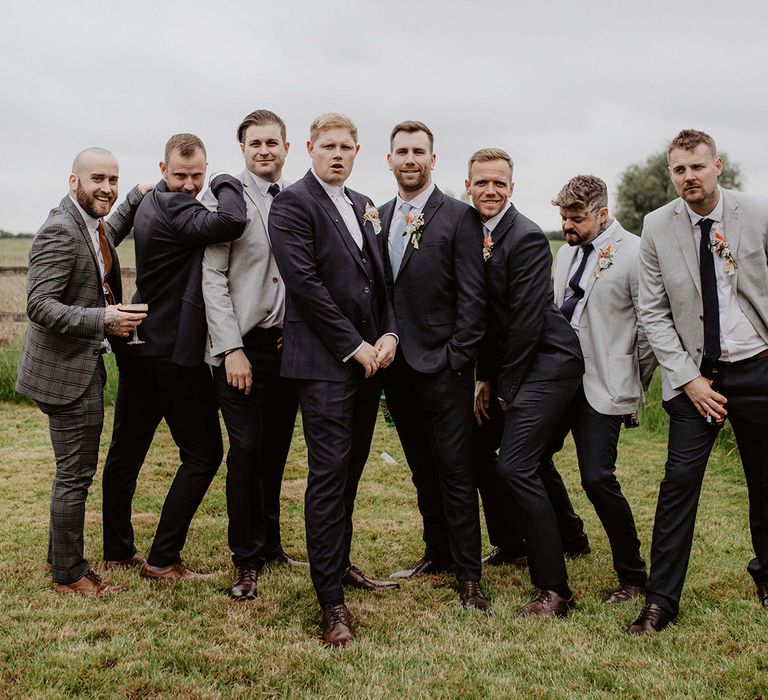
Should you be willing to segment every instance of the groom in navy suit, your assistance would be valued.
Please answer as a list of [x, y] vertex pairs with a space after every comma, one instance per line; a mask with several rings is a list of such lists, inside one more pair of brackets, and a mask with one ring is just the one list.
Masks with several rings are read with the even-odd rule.
[[343, 646], [354, 639], [342, 585], [374, 591], [397, 587], [396, 583], [371, 580], [349, 562], [353, 511], [358, 483], [370, 449], [381, 387], [377, 371], [393, 362], [397, 343], [394, 310], [388, 298], [383, 265], [376, 237], [380, 228], [376, 210], [368, 197], [344, 187], [359, 148], [355, 124], [346, 116], [330, 112], [313, 120], [307, 145], [313, 167], [302, 179], [276, 196], [270, 210], [269, 231], [275, 257], [287, 291], [281, 375], [296, 380], [308, 453], [309, 471], [305, 502], [306, 533], [312, 580], [323, 612], [323, 640], [327, 646]]

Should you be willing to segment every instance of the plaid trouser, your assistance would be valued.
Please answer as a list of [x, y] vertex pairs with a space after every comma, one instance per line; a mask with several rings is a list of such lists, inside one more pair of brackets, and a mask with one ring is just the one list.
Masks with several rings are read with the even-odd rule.
[[38, 402], [38, 406], [48, 417], [51, 440], [56, 460], [56, 470], [52, 484], [48, 550], [48, 561], [52, 566], [53, 582], [67, 584], [78, 580], [91, 568], [84, 558], [84, 546], [83, 537], [86, 497], [97, 468], [99, 444], [103, 423], [103, 389], [107, 373], [100, 357], [92, 380], [82, 396], [70, 404], [59, 406]]

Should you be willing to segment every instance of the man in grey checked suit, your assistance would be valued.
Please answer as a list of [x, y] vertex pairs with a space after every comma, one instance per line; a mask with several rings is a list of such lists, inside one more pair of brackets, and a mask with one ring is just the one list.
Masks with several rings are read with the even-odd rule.
[[123, 312], [120, 306], [121, 292], [120, 271], [115, 246], [129, 233], [138, 204], [151, 186], [134, 187], [109, 221], [103, 222], [116, 200], [118, 189], [118, 163], [110, 151], [90, 147], [76, 156], [69, 179], [69, 194], [51, 212], [32, 243], [27, 282], [27, 313], [29, 321], [20, 360], [16, 390], [35, 400], [48, 419], [56, 466], [51, 498], [48, 562], [57, 591], [97, 597], [116, 590], [101, 581], [84, 558], [83, 535], [86, 496], [97, 467], [99, 442], [103, 421], [103, 388], [106, 377], [102, 354], [111, 350], [107, 336], [127, 336], [146, 315]]
[[[272, 201], [286, 185], [281, 174], [289, 146], [283, 119], [269, 110], [256, 110], [245, 117], [236, 132], [246, 166], [240, 174], [249, 221], [239, 240], [208, 245], [203, 260], [203, 291], [209, 335], [206, 360], [212, 365], [218, 398], [229, 437], [226, 489], [229, 521], [228, 539], [236, 572], [230, 594], [240, 600], [256, 598], [258, 574], [265, 563], [299, 563], [283, 551], [280, 535], [280, 493], [283, 473], [293, 433], [298, 401], [292, 381], [280, 378], [282, 331], [285, 308], [285, 287], [277, 269], [267, 231], [267, 220]], [[202, 203], [214, 210], [218, 202], [210, 189], [204, 193]]]
[[652, 635], [675, 621], [689, 559], [701, 486], [710, 451], [726, 416], [731, 422], [746, 478], [749, 501], [749, 520], [755, 557], [747, 565], [761, 605], [768, 610], [768, 294], [768, 199], [720, 189], [717, 180], [724, 166], [713, 139], [702, 131], [682, 130], [668, 146], [669, 174], [680, 198], [646, 215], [640, 249], [639, 297], [640, 320], [662, 368], [663, 405], [670, 418], [667, 462], [656, 509], [645, 608], [627, 631], [635, 635]]

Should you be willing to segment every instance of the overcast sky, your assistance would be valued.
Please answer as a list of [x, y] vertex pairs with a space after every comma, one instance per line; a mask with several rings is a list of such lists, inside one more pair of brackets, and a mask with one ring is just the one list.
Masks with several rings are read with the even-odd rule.
[[515, 206], [547, 229], [558, 228], [559, 220], [550, 200], [570, 176], [593, 173], [608, 181], [612, 196], [622, 169], [663, 147], [682, 127], [705, 129], [742, 169], [746, 190], [768, 194], [768, 91], [766, 87], [768, 3], [763, 0], [719, 2], [560, 2], [359, 0], [355, 2], [297, 0], [189, 2], [38, 2], [7, 2], [0, 27], [2, 106], [0, 113], [0, 229], [34, 232], [65, 193], [73, 155], [94, 144], [114, 151], [120, 163], [122, 195], [135, 183], [156, 181], [164, 143], [173, 132], [196, 132], [207, 145], [211, 170], [241, 171], [243, 162], [233, 133], [244, 115], [256, 108], [270, 108], [284, 117], [292, 145], [284, 175], [299, 179], [310, 165], [305, 146], [310, 120], [323, 111], [342, 111], [358, 123], [361, 149], [348, 184], [382, 204], [393, 196], [396, 184], [386, 166], [389, 129], [401, 119], [420, 119], [435, 132], [436, 184], [457, 195], [462, 191], [468, 156], [479, 147], [499, 146], [515, 159]]

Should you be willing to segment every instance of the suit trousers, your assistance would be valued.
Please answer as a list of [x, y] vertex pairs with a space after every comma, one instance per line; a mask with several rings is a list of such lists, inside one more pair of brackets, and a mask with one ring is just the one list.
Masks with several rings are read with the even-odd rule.
[[[488, 410], [489, 417], [481, 425], [473, 424], [471, 459], [473, 473], [482, 501], [485, 520], [491, 545], [503, 548], [510, 556], [521, 556], [526, 554], [522, 526], [516, 509], [511, 506], [514, 500], [497, 473], [498, 458], [497, 452], [501, 444], [505, 421], [504, 414], [498, 402], [496, 385], [491, 384], [491, 399]], [[545, 487], [554, 507], [563, 547], [566, 552], [582, 551], [588, 543], [582, 519], [576, 514], [562, 478], [551, 461], [540, 470]]]
[[528, 556], [531, 581], [536, 588], [554, 590], [563, 595], [568, 595], [567, 574], [555, 507], [547, 491], [540, 468], [543, 457], [565, 408], [579, 386], [580, 377], [541, 381], [523, 381], [505, 412], [505, 423], [498, 463], [498, 475], [511, 493], [522, 523]]
[[[718, 430], [706, 423], [684, 392], [663, 404], [670, 418], [667, 462], [665, 466], [665, 475], [661, 483], [654, 524], [651, 552], [651, 570], [647, 590], [647, 602], [657, 604], [673, 615], [677, 614], [683, 585], [689, 561], [699, 497], [705, 470]], [[755, 557], [749, 562], [747, 569], [757, 585], [768, 585], [768, 358], [746, 360], [732, 364], [718, 363], [718, 375], [713, 386], [728, 399], [726, 407], [736, 440], [745, 475], [749, 500], [749, 521]]]
[[67, 584], [75, 582], [90, 570], [89, 562], [84, 559], [84, 526], [86, 497], [97, 468], [100, 437], [103, 425], [103, 390], [106, 379], [106, 373], [103, 360], [99, 358], [93, 377], [82, 396], [71, 403], [61, 406], [37, 401], [42, 412], [48, 416], [50, 435], [56, 461], [56, 468], [52, 486], [47, 561], [52, 567], [52, 578], [55, 583]]
[[172, 362], [166, 357], [142, 357], [119, 359], [119, 381], [112, 438], [103, 473], [104, 560], [120, 560], [129, 558], [136, 552], [131, 517], [131, 507], [139, 473], [160, 421], [165, 418], [175, 443], [179, 448], [180, 464], [165, 500], [154, 540], [147, 559], [152, 566], [164, 567], [179, 562], [190, 524], [221, 462], [223, 450], [215, 390], [210, 370], [204, 363], [191, 367], [183, 367]]
[[281, 354], [276, 345], [282, 333], [280, 328], [263, 329], [256, 327], [243, 337], [243, 350], [252, 366], [252, 388], [248, 395], [228, 384], [224, 364], [214, 368], [214, 381], [229, 440], [226, 485], [228, 520], [228, 540], [234, 566], [260, 569], [266, 561], [270, 561], [283, 554], [280, 535], [280, 494], [284, 469], [294, 430], [298, 401], [293, 381], [280, 377]]
[[393, 419], [416, 487], [418, 507], [423, 519], [425, 556], [436, 563], [449, 565], [453, 562], [458, 580], [479, 581], [481, 576], [481, 541], [477, 492], [470, 465], [470, 447], [473, 416], [473, 398], [474, 384], [472, 372], [458, 373], [447, 367], [434, 374], [425, 374], [412, 369], [399, 354], [385, 375], [385, 392], [389, 409]]
[[308, 476], [305, 497], [305, 522], [310, 572], [320, 606], [344, 601], [342, 578], [349, 565], [353, 527], [352, 518], [358, 485], [368, 456], [378, 411], [381, 386], [377, 376], [367, 380], [361, 377], [346, 382], [298, 380], [296, 384], [308, 454]]
[[553, 456], [562, 449], [566, 437], [571, 431], [575, 443], [582, 485], [604, 528], [610, 544], [614, 568], [620, 582], [644, 587], [647, 579], [645, 563], [640, 553], [640, 545], [632, 512], [615, 475], [618, 443], [622, 420], [621, 415], [608, 415], [597, 412], [587, 401], [581, 385], [575, 395], [566, 408], [543, 460], [541, 469], [543, 474], [555, 471]]

